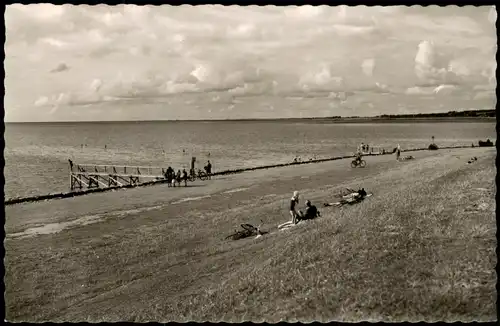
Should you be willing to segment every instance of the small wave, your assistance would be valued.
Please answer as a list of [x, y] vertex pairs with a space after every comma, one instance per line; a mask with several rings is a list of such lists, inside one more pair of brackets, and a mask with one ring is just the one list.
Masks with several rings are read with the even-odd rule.
[[233, 193], [238, 192], [240, 192], [251, 188], [248, 187], [245, 187], [241, 188], [237, 188], [222, 192], [225, 194]]
[[180, 200], [174, 202], [171, 204], [177, 204], [189, 201], [193, 201], [200, 200], [202, 199], [212, 197], [209, 195], [204, 195], [206, 196], [194, 197], [190, 197], [184, 198]]

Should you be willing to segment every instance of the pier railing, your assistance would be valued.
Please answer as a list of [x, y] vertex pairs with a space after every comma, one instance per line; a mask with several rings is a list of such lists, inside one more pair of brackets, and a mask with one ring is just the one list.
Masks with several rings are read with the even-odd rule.
[[137, 185], [148, 181], [163, 180], [166, 169], [162, 167], [142, 166], [127, 166], [107, 165], [85, 164], [75, 164], [70, 163], [70, 188], [71, 190], [87, 188], [88, 189], [97, 188], [120, 187], [131, 185]]

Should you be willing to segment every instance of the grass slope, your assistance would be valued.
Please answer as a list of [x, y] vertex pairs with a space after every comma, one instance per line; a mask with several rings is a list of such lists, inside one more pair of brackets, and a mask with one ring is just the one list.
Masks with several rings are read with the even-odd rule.
[[[495, 321], [496, 246], [494, 162], [491, 151], [469, 165], [448, 155], [402, 163], [398, 167], [331, 187], [320, 187], [301, 190], [322, 210], [322, 218], [286, 231], [276, 231], [275, 226], [282, 222], [281, 201], [272, 197], [257, 201], [252, 198], [242, 199], [232, 205], [221, 202], [209, 211], [197, 208], [180, 210], [176, 216], [159, 216], [147, 215], [132, 228], [132, 221], [121, 220], [114, 224], [101, 223], [48, 236], [6, 242], [6, 318], [10, 321], [238, 321], [246, 320], [275, 322], [280, 320], [321, 321], [338, 320], [347, 321], [370, 320], [399, 321], [404, 320]], [[237, 222], [250, 215], [256, 220], [263, 219], [271, 233], [261, 238], [227, 242], [221, 240]], [[356, 187], [360, 183], [375, 195], [358, 205], [338, 209], [319, 207], [343, 187]]]

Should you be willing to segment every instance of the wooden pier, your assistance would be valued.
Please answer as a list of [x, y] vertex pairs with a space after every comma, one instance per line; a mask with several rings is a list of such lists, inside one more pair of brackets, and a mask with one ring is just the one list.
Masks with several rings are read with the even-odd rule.
[[161, 167], [143, 166], [125, 166], [107, 165], [85, 164], [73, 164], [70, 160], [70, 190], [88, 188], [86, 189], [117, 187], [129, 185], [136, 185], [145, 182], [164, 179], [166, 168]]

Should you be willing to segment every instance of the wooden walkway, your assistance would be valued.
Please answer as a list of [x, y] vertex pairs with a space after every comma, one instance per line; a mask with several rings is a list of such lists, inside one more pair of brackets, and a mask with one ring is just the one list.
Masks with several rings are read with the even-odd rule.
[[144, 182], [163, 179], [167, 168], [147, 166], [125, 166], [107, 165], [85, 164], [73, 164], [70, 161], [70, 189], [72, 190], [85, 188], [89, 189], [96, 188], [104, 188], [129, 185], [136, 185]]

